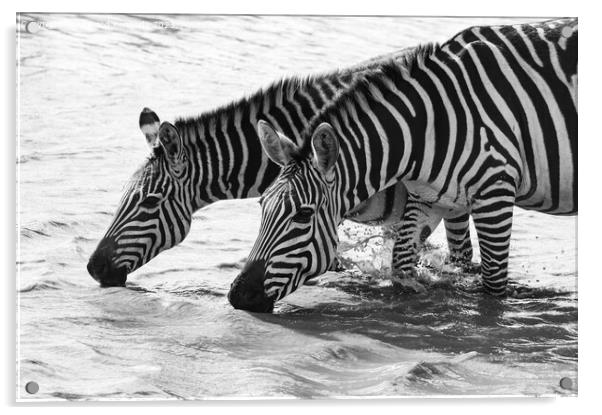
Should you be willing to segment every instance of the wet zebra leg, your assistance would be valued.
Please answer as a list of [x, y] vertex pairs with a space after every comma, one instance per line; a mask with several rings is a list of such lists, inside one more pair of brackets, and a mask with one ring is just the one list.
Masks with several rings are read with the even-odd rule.
[[393, 230], [395, 235], [392, 256], [392, 273], [394, 277], [402, 279], [415, 275], [415, 267], [417, 260], [417, 255], [424, 242], [430, 235], [442, 219], [442, 215], [428, 203], [420, 201], [414, 196], [409, 195], [404, 213], [400, 224], [394, 226]]
[[505, 186], [499, 183], [496, 187], [482, 194], [482, 199], [473, 205], [472, 215], [477, 233], [481, 257], [481, 270], [483, 285], [487, 292], [496, 296], [506, 295], [508, 262], [514, 203], [515, 199], [514, 187], [509, 183]]
[[335, 272], [341, 272], [346, 270], [345, 266], [343, 264], [342, 257], [341, 253], [337, 251], [337, 252], [336, 256], [331, 264], [328, 269], [328, 271]]
[[444, 223], [450, 255], [449, 259], [452, 263], [457, 264], [466, 270], [474, 271], [475, 265], [472, 264], [473, 250], [470, 236], [469, 217], [469, 213], [465, 212], [455, 216], [444, 218]]

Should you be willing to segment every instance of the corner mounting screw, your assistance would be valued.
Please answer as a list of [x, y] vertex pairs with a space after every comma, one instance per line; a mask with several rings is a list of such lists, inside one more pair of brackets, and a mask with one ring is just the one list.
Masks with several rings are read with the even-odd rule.
[[568, 377], [562, 377], [560, 381], [560, 386], [561, 388], [569, 390], [573, 388], [573, 384], [572, 380]]
[[39, 386], [36, 382], [32, 381], [30, 381], [25, 385], [25, 389], [27, 393], [32, 394], [36, 394], [39, 390]]

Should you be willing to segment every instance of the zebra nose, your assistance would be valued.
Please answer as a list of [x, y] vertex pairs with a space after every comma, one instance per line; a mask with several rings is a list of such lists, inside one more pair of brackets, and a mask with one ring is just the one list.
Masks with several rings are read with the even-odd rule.
[[272, 313], [274, 305], [274, 300], [266, 295], [263, 283], [265, 266], [263, 261], [249, 263], [236, 278], [232, 284], [228, 295], [228, 299], [231, 305], [236, 309], [244, 310], [253, 312]]
[[107, 258], [103, 255], [93, 254], [89, 260], [87, 267], [88, 272], [96, 281], [101, 282], [105, 279], [109, 272], [109, 264]]
[[113, 243], [109, 241], [103, 240], [88, 261], [87, 268], [89, 274], [104, 287], [109, 286], [123, 286], [127, 278], [127, 271], [123, 268], [115, 268], [112, 263], [110, 258], [112, 253]]

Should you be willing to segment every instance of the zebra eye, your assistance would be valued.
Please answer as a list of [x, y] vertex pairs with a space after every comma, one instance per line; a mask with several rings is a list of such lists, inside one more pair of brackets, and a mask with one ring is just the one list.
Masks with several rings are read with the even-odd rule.
[[153, 195], [149, 195], [144, 198], [140, 204], [141, 207], [148, 208], [153, 208], [157, 206], [161, 201], [161, 197], [160, 197]]
[[314, 213], [313, 209], [309, 207], [301, 207], [296, 213], [293, 217], [292, 220], [293, 222], [302, 223], [309, 223]]

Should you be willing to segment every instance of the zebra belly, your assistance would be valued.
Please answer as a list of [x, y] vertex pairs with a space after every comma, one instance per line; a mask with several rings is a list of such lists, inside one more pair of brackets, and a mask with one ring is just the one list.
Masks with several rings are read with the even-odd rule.
[[351, 220], [358, 223], [373, 225], [391, 225], [399, 222], [404, 213], [407, 199], [407, 190], [402, 182], [398, 182], [397, 184], [389, 187], [384, 190], [377, 193], [348, 213], [345, 219]]
[[556, 207], [553, 207], [555, 203], [550, 193], [546, 194], [539, 192], [537, 192], [526, 199], [517, 198], [516, 206], [520, 207], [527, 210], [531, 210], [558, 216], [569, 215], [577, 215], [577, 193], [571, 189], [564, 188], [559, 190], [558, 197], [559, 201]]
[[447, 212], [442, 216], [447, 217], [448, 213], [452, 215], [456, 213], [466, 212], [469, 208], [469, 204], [466, 196], [455, 190], [455, 186], [453, 187], [446, 193], [441, 194], [439, 189], [438, 189], [431, 184], [418, 181], [403, 181], [406, 187], [408, 192], [416, 196], [423, 202], [430, 203], [438, 208], [443, 212]]
[[[575, 177], [577, 168], [573, 163], [570, 150], [559, 153], [558, 158], [561, 159], [559, 165], [551, 166], [547, 163], [551, 163], [544, 154], [535, 158], [537, 165], [530, 168], [535, 170], [534, 179], [530, 179], [529, 186], [520, 186], [516, 196], [516, 205], [522, 208], [555, 215], [572, 215], [577, 213], [577, 182]], [[556, 173], [550, 173], [551, 170]], [[566, 137], [565, 141], [569, 141]]]

